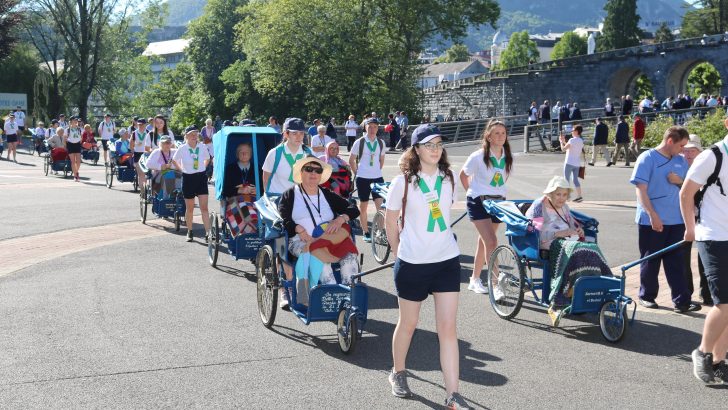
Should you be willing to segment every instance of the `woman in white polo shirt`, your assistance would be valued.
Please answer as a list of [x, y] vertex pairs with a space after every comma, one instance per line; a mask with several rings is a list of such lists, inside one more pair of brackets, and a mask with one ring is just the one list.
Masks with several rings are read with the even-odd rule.
[[146, 181], [146, 175], [139, 166], [139, 161], [144, 153], [148, 152], [145, 146], [145, 141], [147, 137], [146, 126], [146, 119], [142, 118], [138, 118], [136, 122], [136, 129], [130, 132], [130, 147], [133, 152], [133, 160], [137, 174], [138, 182], [140, 189], [144, 188]]
[[[483, 206], [483, 200], [506, 200], [506, 182], [512, 172], [513, 158], [507, 136], [507, 130], [505, 124], [500, 121], [490, 121], [483, 132], [482, 148], [472, 153], [465, 162], [459, 174], [460, 181], [467, 192], [467, 210], [469, 218], [479, 233], [479, 238], [474, 255], [473, 270], [468, 289], [476, 293], [482, 294], [487, 293], [487, 287], [483, 285], [480, 275], [483, 267], [498, 244], [496, 235], [500, 222], [496, 217], [488, 214]], [[503, 297], [501, 289], [495, 286], [494, 291], [494, 296], [498, 301]]]
[[104, 163], [108, 163], [109, 142], [113, 137], [113, 136], [116, 131], [116, 126], [109, 113], [106, 113], [102, 122], [100, 122], [97, 130], [100, 137], [104, 154]]
[[66, 142], [66, 146], [71, 164], [72, 172], [73, 173], [75, 182], [79, 182], [79, 172], [81, 161], [81, 148], [82, 130], [79, 126], [79, 118], [75, 116], [70, 118], [70, 126], [67, 132]]
[[178, 148], [173, 157], [173, 161], [175, 168], [182, 171], [182, 189], [186, 207], [185, 220], [188, 229], [187, 236], [187, 242], [193, 241], [193, 215], [195, 204], [195, 197], [197, 197], [205, 232], [205, 237], [208, 241], [210, 226], [208, 211], [208, 190], [207, 179], [205, 170], [210, 158], [207, 148], [202, 144], [199, 143], [199, 133], [196, 125], [190, 125], [185, 130], [185, 143]]
[[[450, 226], [450, 211], [455, 199], [455, 180], [443, 147], [439, 129], [431, 124], [422, 124], [412, 134], [412, 146], [403, 155], [399, 165], [403, 173], [393, 179], [386, 203], [387, 210], [385, 219], [387, 236], [395, 257], [394, 278], [399, 305], [399, 319], [393, 335], [392, 349], [394, 366], [389, 376], [393, 396], [409, 398], [412, 394], [408, 386], [405, 362], [413, 334], [417, 326], [421, 304], [432, 293], [434, 297], [436, 325], [440, 347], [440, 361], [444, 377], [447, 396], [444, 404], [449, 408], [469, 408], [458, 393], [459, 377], [459, 355], [456, 325], [460, 285], [459, 249]], [[397, 221], [401, 216], [403, 225], [401, 231]]]

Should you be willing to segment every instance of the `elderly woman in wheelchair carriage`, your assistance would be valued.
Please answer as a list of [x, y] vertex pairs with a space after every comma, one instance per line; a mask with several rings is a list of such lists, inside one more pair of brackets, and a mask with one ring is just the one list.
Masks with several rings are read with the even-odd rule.
[[[313, 156], [309, 156], [298, 160], [293, 167], [294, 186], [283, 193], [278, 206], [283, 221], [283, 225], [289, 236], [288, 251], [297, 259], [295, 267], [297, 278], [298, 302], [306, 304], [307, 288], [316, 286], [319, 282], [323, 284], [337, 283], [330, 263], [339, 262], [342, 284], [350, 284], [352, 275], [358, 273], [359, 269], [357, 258], [358, 251], [352, 239], [348, 221], [359, 217], [359, 210], [345, 199], [329, 190], [318, 185], [329, 179], [332, 171], [329, 164]], [[292, 267], [283, 265], [288, 280], [292, 279]]]
[[550, 260], [551, 270], [551, 286], [549, 296], [550, 305], [548, 312], [554, 326], [558, 325], [563, 310], [570, 305], [575, 281], [581, 276], [613, 276], [604, 257], [597, 244], [586, 237], [583, 229], [571, 213], [570, 209], [566, 203], [569, 198], [572, 188], [566, 179], [556, 175], [549, 183], [542, 197], [535, 200], [524, 214], [532, 221], [533, 225], [539, 233], [540, 258]]
[[159, 147], [151, 152], [146, 162], [146, 166], [152, 173], [152, 195], [158, 195], [158, 199], [168, 199], [176, 189], [181, 189], [181, 172], [177, 170], [172, 160], [172, 158], [176, 150], [172, 148], [173, 145], [171, 136], [163, 135], [159, 140]]

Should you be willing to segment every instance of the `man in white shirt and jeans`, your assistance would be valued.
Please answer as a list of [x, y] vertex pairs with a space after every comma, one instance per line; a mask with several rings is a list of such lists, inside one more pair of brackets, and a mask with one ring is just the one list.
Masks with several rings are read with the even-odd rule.
[[[692, 352], [693, 370], [695, 377], [707, 384], [728, 384], [728, 366], [725, 361], [728, 348], [728, 219], [725, 215], [728, 205], [728, 161], [728, 136], [716, 143], [717, 149], [706, 149], [695, 159], [687, 174], [680, 193], [680, 205], [686, 228], [685, 241], [697, 241], [698, 251], [705, 268], [705, 273], [714, 303], [705, 320], [702, 338], [700, 346]], [[695, 194], [705, 185], [703, 198], [697, 214], [699, 218], [696, 224]], [[719, 163], [720, 167], [715, 183], [713, 176]], [[724, 124], [728, 129], [728, 118]]]
[[363, 239], [366, 243], [371, 241], [368, 225], [367, 216], [368, 203], [371, 196], [375, 203], [375, 210], [379, 210], [384, 199], [372, 191], [371, 183], [384, 183], [382, 171], [385, 157], [384, 144], [377, 136], [377, 132], [379, 128], [379, 120], [373, 116], [365, 121], [364, 127], [366, 132], [364, 136], [355, 141], [350, 152], [350, 156], [349, 161], [352, 171], [356, 176], [355, 181], [360, 202], [360, 220], [363, 232]]

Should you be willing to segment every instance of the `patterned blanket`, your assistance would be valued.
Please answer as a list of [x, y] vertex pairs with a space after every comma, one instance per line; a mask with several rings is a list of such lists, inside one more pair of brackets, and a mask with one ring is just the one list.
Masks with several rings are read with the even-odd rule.
[[249, 198], [240, 196], [241, 197], [229, 198], [225, 208], [225, 216], [233, 236], [237, 236], [243, 234], [257, 233], [258, 215], [257, 210], [253, 202], [248, 202], [244, 200]]
[[573, 291], [572, 287], [577, 279], [582, 276], [613, 276], [601, 251], [596, 243], [581, 242], [562, 239], [557, 239], [552, 242], [549, 253], [552, 271], [551, 286], [549, 300], [557, 305], [569, 305]]

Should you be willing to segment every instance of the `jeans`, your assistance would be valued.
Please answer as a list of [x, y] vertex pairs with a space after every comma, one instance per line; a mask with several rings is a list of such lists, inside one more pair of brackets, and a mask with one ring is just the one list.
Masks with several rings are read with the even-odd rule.
[[564, 164], [564, 173], [565, 179], [576, 187], [581, 187], [580, 182], [578, 176], [580, 166], [575, 166], [567, 164]]

